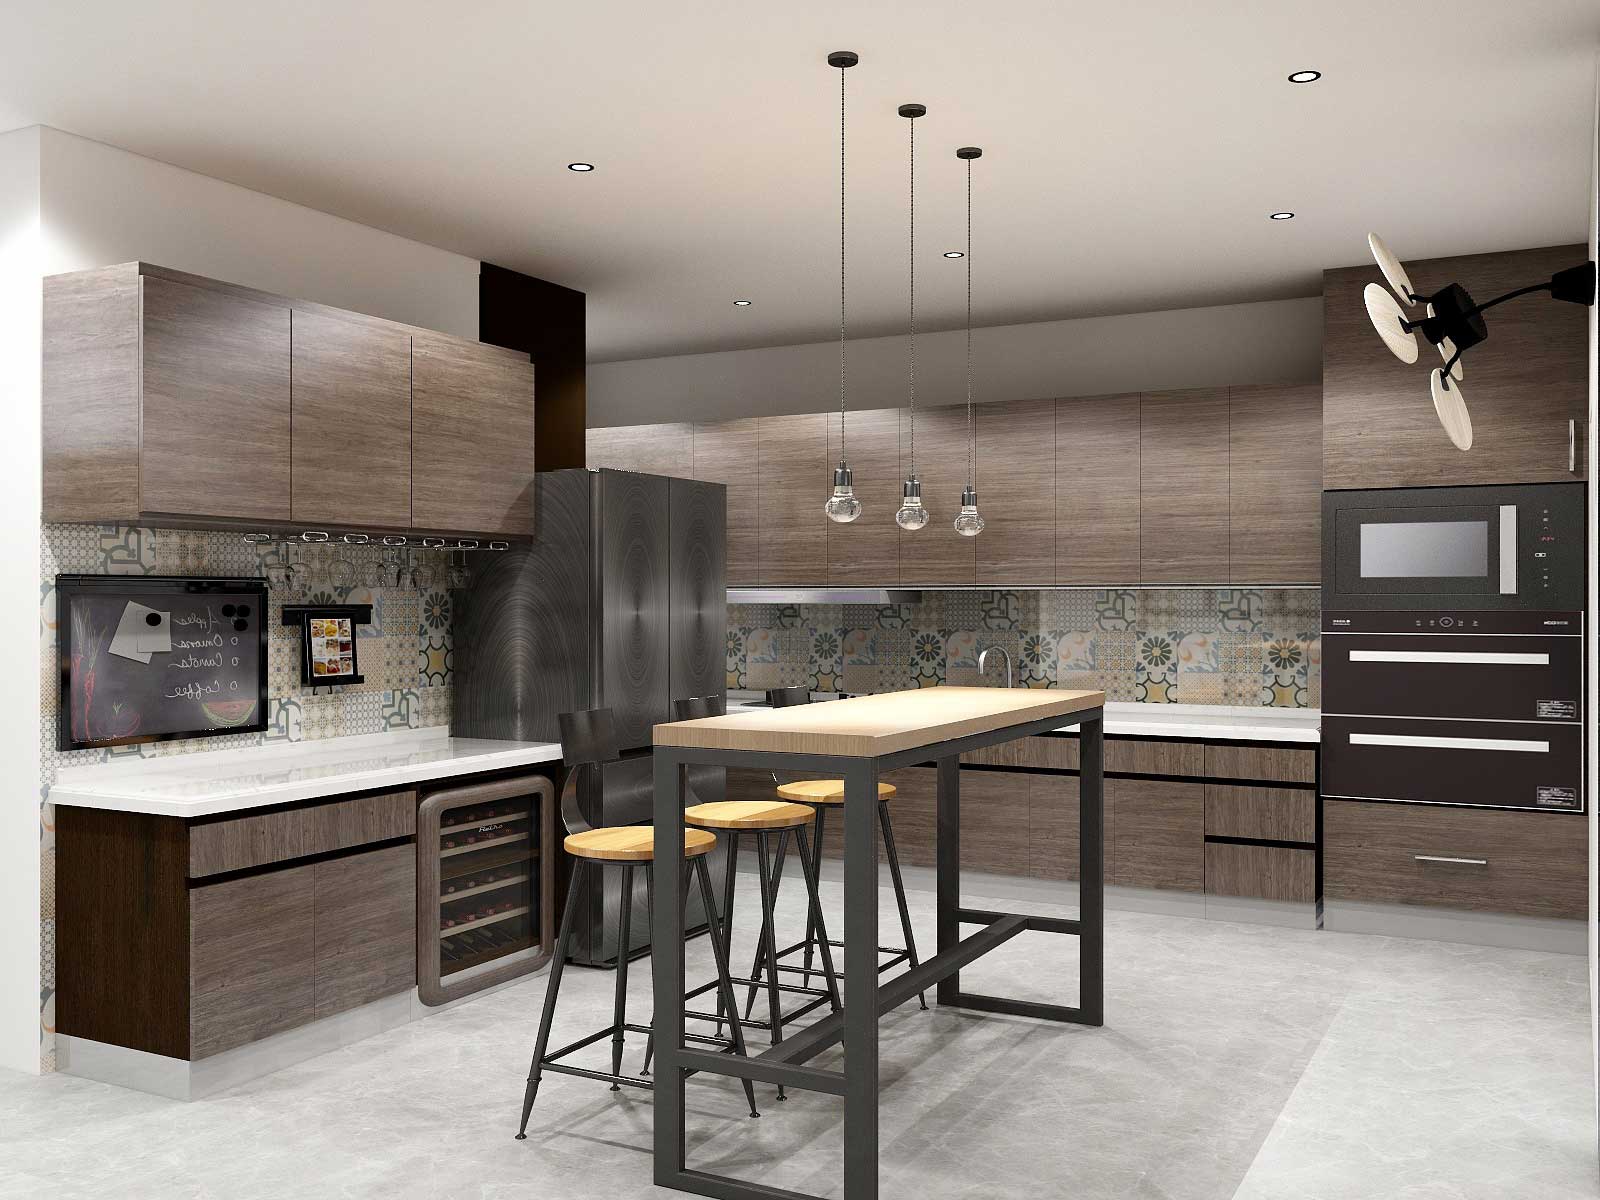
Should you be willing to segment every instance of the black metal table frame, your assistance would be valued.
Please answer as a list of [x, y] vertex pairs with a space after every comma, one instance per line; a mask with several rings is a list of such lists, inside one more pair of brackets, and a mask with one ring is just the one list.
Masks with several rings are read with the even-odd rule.
[[[934, 984], [940, 1005], [1097, 1026], [1103, 1023], [1103, 709], [1099, 706], [878, 756], [862, 757], [656, 745], [654, 752], [654, 820], [658, 839], [669, 846], [682, 839], [684, 772], [691, 765], [788, 770], [844, 780], [845, 1006], [758, 1055], [743, 1058], [689, 1048], [685, 1043], [683, 920], [676, 905], [665, 901], [653, 905], [656, 1086], [654, 1106], [654, 1182], [660, 1186], [726, 1200], [817, 1200], [803, 1193], [691, 1169], [686, 1164], [685, 1073], [699, 1071], [843, 1096], [844, 1103], [844, 1200], [878, 1200], [878, 1023], [881, 1016]], [[960, 754], [1071, 725], [1080, 726], [1079, 916], [1076, 920], [963, 908], [960, 903]], [[914, 969], [878, 984], [879, 878], [876, 833], [877, 785], [880, 772], [931, 762], [937, 765], [937, 953]], [[960, 969], [1025, 930], [1079, 936], [1079, 1005], [1071, 1007], [961, 991]], [[684, 867], [679, 855], [664, 855], [655, 868], [653, 885], [662, 896], [676, 896]], [[809, 1059], [843, 1040], [843, 1071], [808, 1066]], [[960, 938], [962, 924], [982, 925], [980, 932]], [[859, 1001], [875, 994], [875, 1005]]]

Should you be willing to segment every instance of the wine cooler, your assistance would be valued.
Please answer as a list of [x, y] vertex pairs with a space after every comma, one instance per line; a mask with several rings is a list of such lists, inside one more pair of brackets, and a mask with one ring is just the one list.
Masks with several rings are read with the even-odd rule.
[[425, 792], [418, 813], [417, 836], [418, 870], [418, 989], [423, 1002], [434, 1006], [533, 971], [548, 962], [554, 943], [555, 793], [550, 779], [536, 775], [523, 775]]

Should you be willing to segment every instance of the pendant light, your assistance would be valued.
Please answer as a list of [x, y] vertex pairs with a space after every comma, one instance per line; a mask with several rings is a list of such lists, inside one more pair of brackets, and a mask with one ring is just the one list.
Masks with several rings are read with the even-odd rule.
[[957, 157], [966, 162], [966, 234], [966, 400], [969, 437], [967, 482], [962, 494], [959, 512], [954, 522], [955, 529], [961, 536], [974, 537], [984, 530], [985, 522], [978, 510], [975, 482], [976, 468], [976, 441], [973, 402], [972, 317], [972, 161], [982, 156], [981, 148], [969, 146], [956, 150]]
[[840, 387], [840, 460], [833, 474], [833, 490], [825, 505], [827, 518], [837, 523], [854, 522], [862, 512], [861, 501], [854, 495], [852, 473], [847, 460], [845, 441], [846, 401], [846, 242], [845, 238], [846, 222], [846, 111], [845, 70], [859, 62], [857, 53], [837, 50], [826, 58], [829, 65], [839, 69], [840, 80], [840, 324], [839, 361]]
[[915, 119], [926, 114], [926, 108], [923, 104], [910, 103], [899, 106], [898, 113], [909, 120], [909, 250], [910, 260], [909, 283], [909, 352], [908, 394], [910, 411], [909, 434], [909, 472], [904, 482], [902, 504], [895, 516], [896, 523], [905, 531], [920, 530], [928, 524], [930, 514], [923, 504], [920, 483], [915, 470], [915, 391], [916, 369], [915, 274]]

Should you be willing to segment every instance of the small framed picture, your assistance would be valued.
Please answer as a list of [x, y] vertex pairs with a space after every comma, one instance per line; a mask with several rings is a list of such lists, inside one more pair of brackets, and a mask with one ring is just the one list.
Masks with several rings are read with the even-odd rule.
[[302, 682], [308, 686], [344, 685], [364, 682], [357, 664], [357, 641], [354, 628], [363, 615], [352, 610], [355, 606], [332, 606], [321, 608], [296, 606], [295, 614], [302, 631]]

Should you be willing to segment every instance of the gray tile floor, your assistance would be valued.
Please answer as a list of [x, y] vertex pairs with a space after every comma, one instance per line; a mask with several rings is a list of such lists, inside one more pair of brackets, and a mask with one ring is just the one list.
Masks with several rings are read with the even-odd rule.
[[[904, 1006], [882, 1025], [882, 1193], [887, 1200], [1016, 1197], [1307, 1200], [1595, 1197], [1597, 1189], [1585, 963], [1579, 957], [1112, 911], [1107, 918], [1107, 1025], [1099, 1030]], [[671, 1194], [650, 1185], [650, 1096], [577, 1079], [547, 1076], [526, 1143], [512, 1139], [545, 977], [540, 977], [212, 1098], [186, 1105], [59, 1075], [37, 1079], [0, 1073], [0, 1197], [324, 1197], [609, 1200]], [[690, 1080], [691, 1164], [834, 1197], [840, 1195], [842, 1130], [838, 1100], [799, 1092], [780, 1105], [770, 1088], [757, 1088], [763, 1117], [750, 1121], [734, 1081]], [[1071, 1001], [1076, 970], [1074, 941], [1025, 934], [963, 975], [968, 986]], [[564, 984], [555, 1036], [575, 1036], [608, 1022], [612, 974], [573, 969]], [[919, 938], [932, 944], [932, 895], [912, 893]], [[639, 1015], [649, 1013], [649, 970], [637, 969], [631, 990]], [[689, 952], [692, 973], [710, 970], [703, 938]], [[744, 919], [737, 956], [747, 964], [754, 931]], [[1071, 911], [1008, 898], [996, 904], [1040, 911]], [[785, 887], [786, 915], [799, 920], [798, 890]], [[838, 914], [839, 885], [824, 883], [826, 903]], [[884, 893], [885, 936], [892, 926], [892, 899]]]

